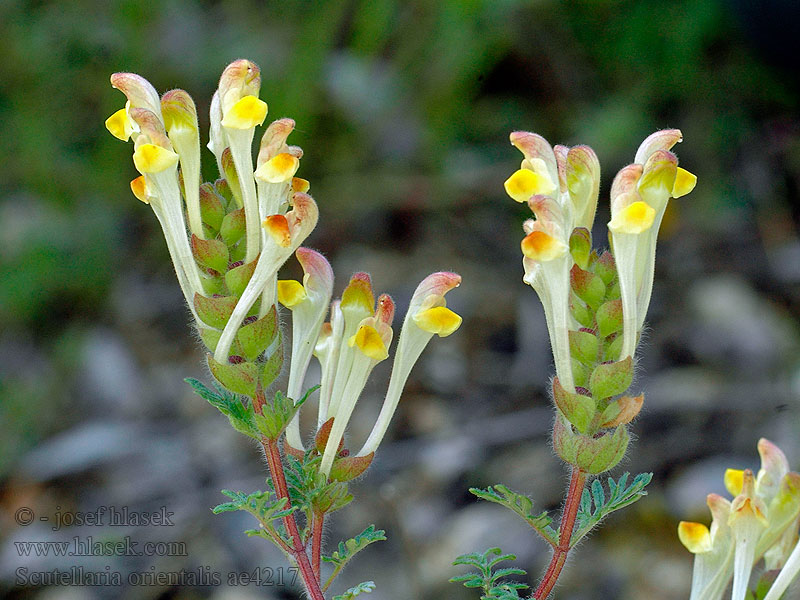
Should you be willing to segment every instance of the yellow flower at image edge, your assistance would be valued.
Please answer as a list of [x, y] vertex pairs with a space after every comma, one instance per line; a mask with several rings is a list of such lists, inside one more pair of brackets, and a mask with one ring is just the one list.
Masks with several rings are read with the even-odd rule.
[[388, 351], [384, 342], [377, 330], [373, 327], [369, 325], [363, 325], [358, 329], [357, 333], [348, 340], [349, 347], [357, 346], [362, 353], [368, 357], [379, 361], [388, 358]]

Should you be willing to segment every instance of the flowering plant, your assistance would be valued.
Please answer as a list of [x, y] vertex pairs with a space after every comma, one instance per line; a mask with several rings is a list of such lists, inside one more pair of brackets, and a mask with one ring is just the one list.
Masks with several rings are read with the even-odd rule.
[[[251, 149], [256, 129], [267, 117], [267, 104], [259, 98], [261, 78], [258, 66], [247, 60], [237, 60], [224, 69], [211, 103], [209, 147], [216, 159], [221, 179], [201, 184], [199, 128], [195, 104], [184, 90], [172, 90], [160, 96], [148, 81], [132, 73], [112, 74], [111, 85], [124, 93], [128, 102], [105, 122], [112, 135], [134, 144], [133, 162], [140, 175], [130, 183], [134, 196], [151, 207], [162, 228], [179, 282], [200, 337], [209, 351], [206, 362], [216, 381], [213, 388], [192, 379], [188, 380], [197, 393], [227, 416], [233, 428], [259, 442], [269, 465], [268, 490], [250, 493], [223, 491], [231, 500], [216, 507], [213, 512], [244, 510], [255, 516], [260, 526], [245, 533], [272, 541], [298, 568], [309, 597], [320, 600], [347, 563], [370, 543], [385, 539], [384, 532], [371, 525], [326, 556], [321, 545], [326, 516], [353, 501], [347, 484], [368, 469], [392, 418], [413, 365], [434, 335], [445, 337], [459, 328], [462, 319], [446, 305], [445, 294], [460, 284], [460, 275], [442, 271], [426, 277], [415, 290], [401, 327], [386, 397], [372, 432], [359, 451], [352, 454], [344, 445], [344, 434], [358, 400], [375, 365], [389, 358], [395, 303], [386, 293], [376, 299], [367, 273], [355, 273], [339, 299], [331, 302], [334, 285], [333, 269], [323, 255], [302, 245], [317, 224], [318, 210], [306, 180], [295, 177], [303, 153], [299, 147], [286, 144], [295, 122], [286, 118], [273, 121], [263, 133], [254, 165]], [[317, 428], [311, 444], [305, 447], [298, 412], [317, 389], [319, 393]], [[292, 312], [291, 347], [285, 392], [277, 383], [285, 365], [279, 303]], [[279, 269], [294, 253], [304, 272], [303, 282], [278, 279]], [[322, 376], [319, 385], [307, 388], [306, 373], [313, 355], [320, 361]], [[346, 600], [373, 589], [373, 582], [363, 582], [334, 598]], [[322, 562], [331, 565], [324, 579]]]
[[[623, 458], [630, 442], [628, 426], [642, 408], [644, 396], [627, 393], [634, 379], [636, 351], [652, 291], [657, 233], [669, 199], [681, 197], [694, 189], [696, 177], [681, 167], [671, 149], [682, 137], [679, 130], [662, 130], [648, 137], [639, 147], [633, 163], [619, 171], [611, 187], [610, 251], [593, 251], [591, 234], [599, 193], [600, 163], [589, 146], [553, 147], [537, 133], [513, 132], [509, 140], [524, 156], [520, 169], [505, 181], [506, 192], [515, 201], [528, 204], [535, 216], [523, 224], [525, 235], [521, 242], [525, 282], [534, 289], [543, 305], [556, 372], [551, 388], [556, 411], [552, 437], [554, 450], [572, 471], [558, 531], [547, 512], [535, 514], [532, 500], [500, 484], [470, 491], [480, 498], [506, 506], [523, 518], [554, 550], [550, 565], [532, 597], [541, 600], [549, 597], [572, 548], [607, 515], [640, 499], [652, 474], [639, 474], [629, 484], [627, 472], [617, 481], [609, 477], [607, 495], [599, 478], [586, 489], [588, 479], [609, 471]], [[492, 570], [496, 563], [514, 556], [491, 557], [501, 551], [492, 548], [488, 552], [463, 555], [455, 563], [474, 565], [479, 571], [452, 578], [468, 587], [483, 588], [485, 598], [518, 598], [523, 585], [505, 582]], [[525, 571], [504, 569], [497, 573], [521, 575]]]

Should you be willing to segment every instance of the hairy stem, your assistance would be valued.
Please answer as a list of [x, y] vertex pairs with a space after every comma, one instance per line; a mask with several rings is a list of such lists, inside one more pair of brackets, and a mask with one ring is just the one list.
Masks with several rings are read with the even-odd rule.
[[586, 480], [586, 473], [577, 467], [573, 467], [572, 473], [560, 524], [558, 545], [554, 548], [554, 552], [549, 565], [541, 582], [531, 598], [538, 600], [544, 600], [549, 596], [561, 573], [570, 549], [570, 542], [582, 493]]
[[[294, 513], [282, 518], [292, 541], [291, 554], [297, 565], [310, 598], [314, 600], [325, 600], [320, 588], [319, 580], [310, 562], [298, 528]], [[284, 472], [279, 448], [276, 440], [264, 439], [262, 441], [273, 483], [278, 497], [285, 498], [290, 502], [290, 498]]]
[[312, 524], [312, 567], [317, 581], [321, 581], [321, 557], [322, 539], [325, 514], [323, 513], [314, 513]]

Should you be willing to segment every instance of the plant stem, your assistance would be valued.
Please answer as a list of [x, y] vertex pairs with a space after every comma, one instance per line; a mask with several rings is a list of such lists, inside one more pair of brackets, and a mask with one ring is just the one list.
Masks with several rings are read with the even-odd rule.
[[[309, 596], [313, 600], [324, 600], [318, 579], [311, 565], [299, 532], [294, 513], [283, 518], [284, 524], [292, 540], [291, 554], [297, 564]], [[279, 498], [286, 498], [290, 504], [290, 498], [277, 441], [264, 438], [262, 441], [275, 489]]]
[[570, 540], [573, 531], [577, 513], [587, 474], [577, 467], [573, 467], [570, 483], [567, 493], [559, 530], [559, 538], [549, 565], [541, 582], [531, 598], [538, 600], [544, 600], [549, 596], [561, 573], [570, 549]]
[[314, 513], [312, 521], [312, 567], [317, 581], [321, 581], [321, 553], [323, 529], [325, 514], [323, 513]]

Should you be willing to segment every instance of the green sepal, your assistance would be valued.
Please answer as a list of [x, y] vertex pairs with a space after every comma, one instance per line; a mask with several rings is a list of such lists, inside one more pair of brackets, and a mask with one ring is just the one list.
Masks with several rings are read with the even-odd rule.
[[203, 267], [212, 269], [221, 274], [226, 272], [228, 268], [229, 256], [228, 247], [221, 241], [213, 239], [203, 239], [192, 233], [191, 240], [191, 246], [193, 255], [198, 264]]
[[276, 330], [276, 340], [274, 346], [274, 350], [266, 356], [265, 360], [260, 365], [260, 377], [262, 388], [267, 389], [275, 380], [280, 375], [283, 365], [283, 361], [284, 357], [280, 329]]
[[592, 313], [586, 306], [583, 301], [579, 299], [575, 293], [571, 291], [570, 296], [570, 312], [573, 317], [582, 327], [591, 328], [594, 324], [594, 318]]
[[576, 331], [570, 330], [568, 333], [570, 350], [571, 356], [588, 365], [592, 365], [597, 361], [599, 346], [599, 341], [596, 335], [587, 331]]
[[217, 329], [199, 327], [199, 334], [205, 346], [213, 353], [215, 350], [221, 336], [221, 331]]
[[230, 258], [230, 263], [238, 262], [242, 261], [243, 262], [246, 256], [246, 244], [245, 240], [242, 240], [234, 246], [229, 248]]
[[212, 327], [219, 329], [224, 329], [238, 301], [236, 297], [206, 297], [195, 292], [194, 301], [194, 306], [198, 316], [202, 322]]
[[231, 247], [244, 237], [246, 230], [246, 223], [244, 209], [238, 209], [227, 214], [222, 221], [220, 228], [220, 236], [227, 246]]
[[608, 286], [615, 278], [617, 274], [615, 262], [613, 256], [610, 252], [606, 251], [592, 262], [592, 269], [595, 274], [599, 276], [605, 285]]
[[588, 388], [588, 382], [591, 371], [588, 367], [576, 359], [572, 358], [571, 362], [573, 378], [575, 386], [586, 388]]
[[596, 410], [595, 401], [591, 397], [576, 393], [571, 393], [565, 390], [561, 385], [557, 377], [553, 378], [553, 393], [554, 403], [568, 421], [580, 432], [586, 434], [594, 418]]
[[372, 462], [374, 457], [374, 452], [364, 456], [349, 456], [335, 459], [330, 470], [329, 478], [333, 481], [348, 482], [356, 478], [368, 469]]
[[260, 440], [260, 435], [255, 425], [253, 408], [251, 403], [244, 404], [239, 398], [227, 391], [218, 387], [218, 393], [210, 389], [196, 379], [188, 378], [184, 380], [191, 385], [194, 391], [228, 418], [232, 427], [237, 431], [254, 439]]
[[206, 182], [199, 186], [199, 202], [202, 222], [209, 227], [212, 232], [216, 234], [219, 230], [226, 213], [225, 208], [220, 198], [214, 191], [214, 186], [210, 183]]
[[225, 148], [220, 157], [220, 165], [222, 169], [229, 188], [238, 207], [243, 207], [243, 198], [239, 178], [235, 166], [230, 148]]
[[258, 258], [252, 261], [252, 262], [240, 265], [229, 270], [225, 275], [225, 283], [231, 294], [240, 298], [251, 278], [257, 264]]
[[571, 287], [578, 297], [584, 301], [592, 310], [597, 310], [604, 300], [606, 292], [606, 286], [600, 277], [588, 271], [584, 271], [578, 265], [574, 265], [570, 272]]
[[[331, 417], [321, 425], [316, 434], [314, 444], [316, 450], [320, 455], [324, 454], [329, 436], [334, 422], [334, 417]], [[336, 454], [338, 455], [342, 450], [344, 446], [344, 440], [340, 439]]]
[[207, 363], [212, 374], [221, 385], [233, 392], [250, 397], [255, 396], [258, 380], [258, 369], [257, 365], [251, 362], [244, 362], [236, 364], [225, 364], [217, 362], [210, 353], [207, 356]]
[[621, 460], [625, 453], [630, 439], [626, 427], [622, 425], [613, 430], [607, 430], [593, 436], [584, 435], [576, 432], [564, 416], [557, 414], [553, 432], [553, 445], [556, 452], [564, 461], [591, 474], [599, 474], [612, 468]]
[[243, 352], [244, 357], [249, 361], [255, 361], [275, 340], [278, 328], [276, 307], [272, 306], [269, 312], [263, 317], [252, 323], [242, 326], [239, 330], [236, 337], [239, 342]]
[[597, 366], [592, 373], [589, 380], [589, 389], [595, 399], [600, 400], [615, 396], [624, 392], [630, 387], [633, 379], [633, 363], [632, 359], [629, 355], [625, 360], [611, 363], [604, 363]]
[[595, 314], [600, 336], [604, 338], [612, 334], [622, 330], [623, 323], [622, 302], [618, 299], [613, 300], [609, 300], [602, 304]]
[[227, 182], [224, 178], [219, 178], [214, 183], [214, 188], [216, 192], [222, 199], [226, 207], [226, 210], [230, 211], [233, 207], [232, 208], [231, 203], [233, 196], [230, 187]]
[[608, 338], [604, 344], [603, 359], [605, 361], [614, 361], [618, 360], [622, 349], [623, 337], [620, 333]]
[[203, 287], [203, 291], [206, 296], [218, 296], [227, 295], [226, 292], [227, 292], [223, 278], [219, 276], [213, 277], [201, 277], [201, 282]]
[[583, 227], [578, 227], [573, 230], [569, 240], [569, 248], [573, 259], [578, 266], [585, 271], [588, 268], [590, 255], [592, 250], [592, 239], [591, 232], [587, 229]]

